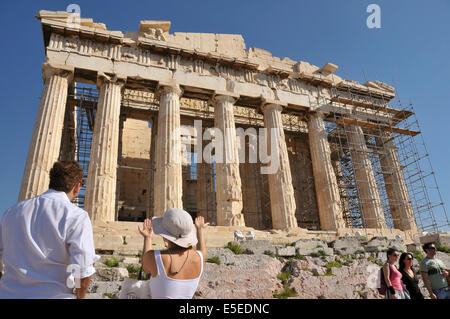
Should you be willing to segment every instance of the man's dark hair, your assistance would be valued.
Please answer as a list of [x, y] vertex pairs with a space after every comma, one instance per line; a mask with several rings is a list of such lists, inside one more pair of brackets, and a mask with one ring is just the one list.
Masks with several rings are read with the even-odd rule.
[[430, 246], [434, 244], [433, 242], [428, 242], [430, 243], [425, 243], [422, 247], [425, 252], [426, 252], [426, 250], [430, 248]]
[[394, 248], [389, 248], [387, 251], [387, 257], [391, 256], [392, 255], [396, 252], [398, 251]]
[[50, 171], [50, 179], [49, 188], [58, 191], [62, 191], [66, 193], [70, 192], [76, 184], [82, 182], [83, 177], [84, 173], [80, 165], [75, 161], [56, 161]]

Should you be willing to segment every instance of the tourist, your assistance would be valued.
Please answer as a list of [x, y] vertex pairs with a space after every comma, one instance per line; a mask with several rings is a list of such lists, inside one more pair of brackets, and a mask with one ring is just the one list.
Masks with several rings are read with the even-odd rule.
[[448, 278], [449, 273], [448, 269], [441, 260], [435, 258], [436, 252], [436, 246], [432, 243], [426, 243], [422, 247], [426, 254], [426, 258], [423, 259], [420, 264], [420, 269], [423, 281], [432, 299], [450, 299], [450, 292], [448, 283], [449, 277]]
[[[138, 226], [139, 231], [144, 238], [144, 246], [142, 258], [142, 262], [143, 270], [151, 275], [150, 282], [150, 293], [153, 299], [191, 299], [197, 289], [199, 281], [203, 271], [203, 266], [206, 256], [206, 248], [204, 230], [209, 224], [205, 222], [203, 217], [196, 217], [195, 222], [195, 226], [189, 213], [181, 209], [169, 208], [162, 217], [154, 217], [150, 222], [149, 218], [145, 220], [142, 229]], [[154, 233], [162, 236], [167, 247], [165, 251], [151, 250], [152, 246], [151, 237], [154, 230]], [[198, 250], [194, 251], [193, 246], [196, 245]]]
[[412, 268], [413, 260], [413, 255], [410, 253], [404, 253], [400, 256], [399, 265], [399, 270], [402, 275], [401, 279], [403, 283], [408, 291], [411, 299], [424, 299], [424, 296], [422, 294], [418, 285], [419, 281], [416, 277]]
[[399, 272], [394, 264], [396, 263], [399, 257], [399, 254], [396, 249], [390, 248], [387, 252], [387, 261], [383, 267], [383, 274], [387, 289], [386, 296], [387, 299], [410, 299], [409, 293], [403, 286], [401, 279], [403, 275]]
[[76, 161], [55, 162], [50, 172], [49, 190], [38, 196], [20, 202], [7, 210], [0, 218], [0, 263], [4, 263], [5, 267], [3, 276], [0, 281], [0, 298], [35, 298], [46, 299], [55, 298], [59, 299], [76, 298], [81, 299], [85, 297], [91, 276], [96, 272], [92, 264], [100, 257], [95, 255], [92, 226], [87, 212], [71, 203], [77, 196], [83, 183], [83, 170]]

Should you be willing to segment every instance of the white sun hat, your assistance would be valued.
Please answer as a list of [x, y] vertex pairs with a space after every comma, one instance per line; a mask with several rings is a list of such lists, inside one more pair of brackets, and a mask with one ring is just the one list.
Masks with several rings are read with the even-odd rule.
[[197, 244], [196, 229], [191, 216], [189, 213], [182, 209], [174, 208], [168, 208], [162, 217], [152, 217], [152, 224], [154, 233], [163, 237], [177, 245], [186, 248]]

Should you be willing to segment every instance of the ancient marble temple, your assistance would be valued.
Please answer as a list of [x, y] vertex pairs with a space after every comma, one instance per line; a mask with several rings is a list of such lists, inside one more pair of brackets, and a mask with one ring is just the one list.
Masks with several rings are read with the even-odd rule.
[[[353, 228], [352, 219], [348, 217], [349, 198], [342, 180], [342, 164], [337, 145], [347, 152], [351, 160], [353, 184], [357, 190], [357, 214], [363, 228], [387, 229], [386, 215], [393, 221], [393, 227], [403, 231], [417, 231], [417, 225], [391, 134], [416, 134], [396, 127], [407, 114], [388, 106], [395, 95], [394, 87], [378, 81], [361, 83], [336, 76], [337, 66], [331, 62], [319, 67], [300, 61], [276, 57], [266, 50], [246, 47], [243, 37], [237, 34], [227, 34], [170, 32], [170, 21], [140, 21], [138, 32], [109, 31], [104, 24], [85, 18], [74, 24], [68, 12], [42, 11], [36, 16], [42, 27], [46, 59], [42, 66], [44, 85], [22, 181], [19, 199], [26, 199], [44, 192], [49, 184], [49, 171], [55, 160], [79, 157], [77, 122], [82, 108], [76, 83], [90, 85], [98, 91], [98, 97], [90, 106], [94, 111], [84, 206], [93, 221], [141, 220], [149, 216], [160, 216], [168, 207], [182, 207], [194, 216], [202, 215], [217, 226], [249, 226], [258, 229], [291, 229], [299, 227], [314, 230], [330, 231]], [[279, 164], [274, 172], [262, 174], [260, 170], [268, 165], [260, 160], [250, 161], [251, 135], [240, 141], [237, 136], [240, 127], [244, 130], [266, 128], [274, 132], [276, 144], [268, 142], [271, 151], [276, 150]], [[213, 127], [229, 132], [224, 144], [230, 150], [246, 149], [245, 157], [242, 161], [236, 156], [225, 162], [194, 161], [209, 141], [195, 139]], [[388, 209], [382, 206], [373, 164], [373, 152], [377, 153], [380, 163], [385, 166], [383, 187], [389, 201]], [[375, 145], [369, 140], [375, 131], [379, 132]], [[202, 127], [196, 130], [195, 121], [201, 120]]]

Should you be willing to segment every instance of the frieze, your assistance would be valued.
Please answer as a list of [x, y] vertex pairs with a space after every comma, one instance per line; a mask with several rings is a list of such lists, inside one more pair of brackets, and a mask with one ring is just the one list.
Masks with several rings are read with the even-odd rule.
[[59, 51], [74, 52], [79, 54], [93, 56], [101, 57], [118, 61], [134, 63], [146, 66], [154, 66], [166, 68], [170, 70], [180, 70], [184, 72], [193, 72], [203, 75], [218, 76], [228, 80], [243, 83], [250, 83], [268, 87], [273, 90], [282, 90], [298, 94], [317, 94], [317, 87], [293, 76], [280, 75], [280, 73], [272, 73], [274, 68], [269, 68], [257, 71], [243, 67], [236, 67], [230, 62], [214, 62], [195, 56], [184, 56], [174, 53], [169, 55], [165, 55], [148, 48], [133, 45], [133, 43], [121, 44], [116, 44], [88, 39], [81, 39], [77, 36], [64, 36], [60, 34], [52, 33], [47, 49]]

